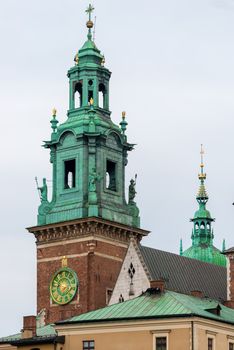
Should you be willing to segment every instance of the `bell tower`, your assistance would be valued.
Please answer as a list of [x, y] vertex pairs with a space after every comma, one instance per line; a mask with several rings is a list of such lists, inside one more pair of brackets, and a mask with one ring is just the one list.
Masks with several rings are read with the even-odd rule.
[[37, 247], [37, 313], [43, 315], [44, 323], [50, 323], [105, 306], [108, 302], [112, 292], [131, 238], [139, 242], [148, 232], [140, 228], [139, 210], [135, 201], [136, 189], [136, 178], [130, 181], [128, 199], [125, 198], [125, 170], [128, 152], [132, 150], [134, 145], [128, 142], [126, 134], [127, 122], [123, 111], [121, 123], [117, 126], [111, 119], [111, 113], [109, 109], [109, 81], [112, 73], [105, 67], [105, 59], [96, 46], [92, 38], [92, 30], [93, 24], [91, 16], [94, 9], [90, 4], [87, 11], [89, 17], [87, 23], [88, 33], [86, 41], [80, 50], [76, 53], [73, 67], [68, 71], [69, 85], [69, 108], [66, 120], [59, 124], [57, 117], [57, 110], [53, 110], [51, 122], [52, 131], [50, 140], [44, 142], [44, 147], [50, 150], [50, 161], [52, 165], [52, 199], [48, 200], [46, 179], [43, 179], [43, 184], [38, 188], [41, 194], [41, 203], [38, 210], [37, 226], [27, 229], [35, 235]]
[[125, 199], [125, 167], [127, 163], [127, 153], [133, 149], [133, 144], [128, 143], [125, 132], [127, 124], [124, 111], [120, 125], [114, 124], [110, 117], [109, 102], [109, 81], [111, 73], [104, 65], [104, 57], [97, 48], [92, 39], [91, 29], [93, 24], [91, 20], [91, 13], [94, 7], [88, 6], [89, 19], [87, 23], [88, 31], [87, 40], [75, 56], [75, 65], [68, 71], [69, 83], [69, 108], [66, 121], [59, 125], [56, 116], [56, 111], [54, 110], [51, 122], [52, 130], [51, 140], [46, 142], [44, 147], [50, 149], [53, 168], [53, 193], [51, 203], [45, 197], [38, 212], [38, 225], [50, 224], [79, 218], [98, 217], [136, 227], [140, 227], [139, 211], [134, 200], [127, 203]]
[[194, 217], [190, 220], [193, 224], [192, 237], [192, 246], [183, 252], [182, 245], [182, 240], [181, 242], [180, 251], [180, 255], [200, 260], [222, 266], [226, 266], [226, 258], [213, 244], [214, 235], [213, 232], [212, 224], [215, 220], [210, 213], [206, 208], [207, 203], [209, 198], [205, 187], [206, 173], [204, 173], [204, 165], [203, 158], [204, 152], [202, 144], [201, 147], [201, 155], [200, 172], [198, 176], [200, 183], [199, 189], [196, 197], [199, 207], [199, 209], [195, 212]]

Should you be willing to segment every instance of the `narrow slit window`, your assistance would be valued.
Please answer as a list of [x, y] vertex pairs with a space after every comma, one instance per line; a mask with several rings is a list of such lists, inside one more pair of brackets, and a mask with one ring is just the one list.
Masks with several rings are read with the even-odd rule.
[[73, 160], [69, 160], [64, 162], [64, 187], [65, 189], [74, 188], [76, 185], [76, 163], [74, 158]]
[[117, 191], [116, 180], [116, 163], [111, 161], [107, 160], [106, 167], [106, 188], [109, 190], [113, 191]]

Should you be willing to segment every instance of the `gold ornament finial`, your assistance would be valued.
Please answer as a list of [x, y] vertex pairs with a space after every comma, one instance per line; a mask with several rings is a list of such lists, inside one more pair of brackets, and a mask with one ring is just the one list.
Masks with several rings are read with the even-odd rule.
[[201, 158], [201, 167], [204, 167], [203, 160], [204, 151], [203, 144], [201, 144], [201, 152], [200, 150]]
[[88, 8], [87, 8], [85, 12], [89, 15], [89, 19], [86, 24], [87, 28], [89, 29], [93, 28], [93, 21], [91, 19], [91, 15], [94, 10], [94, 8], [90, 3]]
[[123, 111], [122, 114], [122, 119], [125, 119], [126, 115], [126, 111]]
[[65, 256], [63, 256], [62, 259], [62, 267], [67, 267], [68, 265], [67, 261], [67, 257]]
[[78, 65], [79, 61], [79, 59], [78, 52], [75, 56], [75, 59], [74, 60], [76, 65]]
[[92, 106], [94, 103], [94, 101], [92, 97], [91, 97], [89, 101], [89, 105]]
[[55, 119], [57, 112], [56, 108], [53, 108], [52, 111], [52, 115]]

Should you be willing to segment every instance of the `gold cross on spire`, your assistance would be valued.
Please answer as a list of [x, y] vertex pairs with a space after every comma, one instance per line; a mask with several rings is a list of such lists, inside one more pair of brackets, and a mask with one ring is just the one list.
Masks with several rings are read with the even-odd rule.
[[91, 15], [94, 10], [94, 8], [90, 3], [89, 6], [86, 10], [85, 12], [89, 15], [89, 21], [91, 21]]
[[201, 152], [200, 150], [201, 158], [201, 165], [200, 163], [201, 172], [198, 177], [199, 177], [199, 179], [203, 181], [205, 178], [206, 180], [206, 175], [203, 171], [204, 166], [203, 159], [204, 151], [203, 144], [201, 144]]
[[203, 144], [201, 144], [201, 152], [200, 150], [201, 158], [201, 165], [203, 165], [203, 159], [204, 151]]

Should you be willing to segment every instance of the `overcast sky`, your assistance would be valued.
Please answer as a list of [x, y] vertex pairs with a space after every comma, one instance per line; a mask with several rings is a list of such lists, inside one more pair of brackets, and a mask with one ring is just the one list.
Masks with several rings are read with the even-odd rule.
[[[96, 9], [96, 45], [105, 54], [106, 65], [112, 72], [110, 91], [110, 105], [113, 121], [119, 124], [122, 109], [127, 111], [128, 141], [137, 144], [135, 151], [130, 154], [127, 170], [127, 180], [138, 173], [137, 201], [141, 211], [141, 227], [152, 231], [148, 238], [143, 241], [145, 245], [178, 253], [179, 241], [183, 237], [184, 248], [190, 246], [192, 225], [189, 221], [198, 207], [195, 198], [199, 184], [197, 176], [200, 162], [200, 144], [204, 143], [205, 153], [206, 186], [210, 197], [207, 207], [216, 219], [214, 225], [215, 245], [221, 249], [222, 239], [226, 238], [227, 247], [234, 245], [234, 208], [232, 204], [234, 198], [234, 0], [160, 0], [131, 1], [97, 0], [93, 2]], [[48, 151], [41, 148], [42, 141], [50, 138], [50, 122], [52, 108], [57, 107], [59, 121], [65, 121], [68, 104], [68, 86], [67, 71], [73, 64], [74, 55], [86, 39], [86, 16], [84, 12], [89, 2], [85, 0], [39, 0], [0, 0], [0, 102], [1, 124], [0, 150], [1, 154], [0, 191], [1, 206], [0, 261], [1, 284], [0, 289], [0, 336], [16, 333], [22, 328], [22, 316], [36, 313], [36, 273], [34, 237], [26, 231], [25, 227], [35, 225], [39, 200], [34, 177], [51, 179], [51, 170]]]

